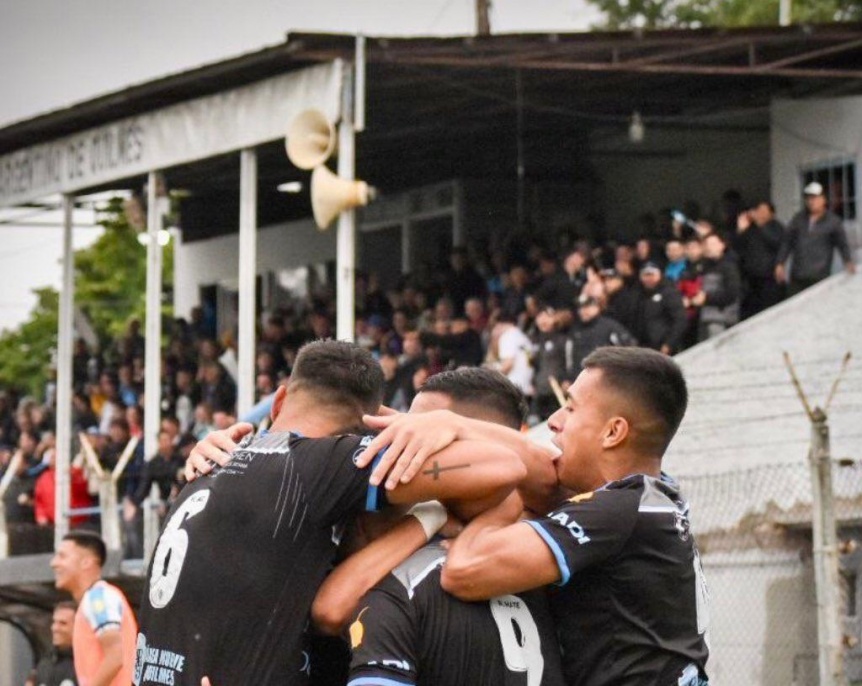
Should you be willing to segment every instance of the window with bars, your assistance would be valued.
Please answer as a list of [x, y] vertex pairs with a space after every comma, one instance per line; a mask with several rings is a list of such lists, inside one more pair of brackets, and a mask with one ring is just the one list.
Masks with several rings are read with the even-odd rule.
[[857, 199], [856, 166], [855, 160], [834, 160], [801, 169], [802, 187], [813, 181], [820, 183], [825, 190], [829, 208], [845, 221], [857, 219]]

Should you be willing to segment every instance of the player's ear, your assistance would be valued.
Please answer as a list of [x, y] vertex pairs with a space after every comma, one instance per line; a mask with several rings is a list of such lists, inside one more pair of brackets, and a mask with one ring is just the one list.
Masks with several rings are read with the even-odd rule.
[[277, 389], [274, 396], [271, 412], [271, 421], [274, 422], [279, 414], [288, 393], [287, 389], [285, 385], [280, 385]]
[[630, 428], [627, 420], [621, 416], [613, 416], [607, 423], [604, 428], [602, 436], [602, 447], [606, 449], [614, 448], [618, 446], [628, 437]]

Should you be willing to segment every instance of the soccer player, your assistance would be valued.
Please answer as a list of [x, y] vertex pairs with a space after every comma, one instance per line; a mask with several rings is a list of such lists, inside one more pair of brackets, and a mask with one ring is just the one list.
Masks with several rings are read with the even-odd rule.
[[[207, 675], [215, 686], [305, 684], [309, 660], [304, 635], [312, 599], [330, 565], [345, 522], [364, 507], [374, 508], [384, 499], [376, 487], [368, 487], [369, 468], [357, 468], [354, 459], [370, 440], [349, 432], [361, 425], [361, 415], [377, 411], [382, 393], [382, 371], [371, 355], [355, 345], [334, 341], [319, 341], [306, 345], [298, 354], [289, 382], [275, 393], [271, 432], [238, 447], [228, 464], [187, 486], [171, 509], [154, 553], [142, 601], [134, 684], [198, 684]], [[391, 503], [411, 503], [435, 498], [470, 499], [492, 496], [500, 501], [526, 473], [516, 454], [469, 441], [459, 441], [433, 456], [434, 466], [414, 482], [385, 493]]]
[[65, 535], [51, 561], [56, 588], [70, 592], [78, 606], [73, 627], [73, 650], [75, 670], [81, 686], [127, 686], [131, 682], [137, 627], [133, 612], [121, 590], [101, 579], [102, 569], [106, 559], [106, 547], [101, 538], [93, 532], [75, 530]]
[[[687, 405], [687, 388], [679, 367], [669, 358], [654, 351], [632, 348], [601, 348], [584, 359], [584, 370], [568, 390], [567, 404], [548, 420], [561, 453], [555, 464], [560, 483], [578, 494], [540, 519], [517, 522], [521, 510], [513, 497], [473, 520], [452, 545], [440, 579], [444, 588], [465, 600], [482, 600], [552, 583], [560, 587], [550, 600], [561, 644], [566, 682], [571, 686], [605, 686], [610, 684], [697, 686], [706, 684], [708, 597], [697, 550], [690, 529], [688, 506], [675, 483], [661, 472], [661, 459], [682, 419]], [[426, 445], [438, 446], [442, 426], [457, 437], [471, 437], [478, 431], [469, 419], [437, 412], [422, 416], [376, 419], [368, 423], [386, 428], [368, 447], [369, 452], [388, 444], [404, 446], [403, 433], [410, 433], [408, 461]], [[378, 468], [383, 472], [398, 460], [386, 483], [400, 483], [422, 467], [400, 462], [398, 450], [388, 450]], [[417, 434], [422, 427], [431, 437], [425, 443]], [[357, 461], [362, 465], [369, 456], [363, 453]]]
[[[405, 560], [356, 603], [369, 576], [392, 567], [392, 558], [401, 560], [405, 551], [424, 541], [424, 533], [415, 521], [400, 525], [339, 565], [323, 584], [311, 609], [315, 622], [328, 633], [339, 633], [351, 616], [350, 636], [353, 653], [348, 686], [425, 684], [439, 686], [466, 684], [473, 686], [550, 686], [563, 684], [558, 642], [543, 590], [499, 597], [483, 603], [464, 603], [445, 592], [440, 585], [441, 568], [447, 554], [440, 541], [432, 541]], [[434, 375], [426, 382], [411, 406], [411, 413], [446, 408], [463, 415], [519, 429], [527, 408], [522, 393], [500, 373], [481, 368], [466, 368]]]

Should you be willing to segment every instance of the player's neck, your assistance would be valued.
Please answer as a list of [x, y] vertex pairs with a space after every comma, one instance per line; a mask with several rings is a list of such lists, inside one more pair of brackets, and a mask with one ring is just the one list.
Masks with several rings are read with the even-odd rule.
[[72, 586], [68, 589], [76, 603], [80, 603], [83, 595], [99, 581], [101, 580], [101, 574], [83, 574], [77, 578]]
[[305, 399], [294, 396], [287, 399], [270, 427], [270, 431], [291, 431], [310, 438], [316, 438], [328, 436], [343, 432], [349, 427], [361, 423], [358, 419], [351, 424], [340, 412], [334, 412], [313, 402], [304, 402]]

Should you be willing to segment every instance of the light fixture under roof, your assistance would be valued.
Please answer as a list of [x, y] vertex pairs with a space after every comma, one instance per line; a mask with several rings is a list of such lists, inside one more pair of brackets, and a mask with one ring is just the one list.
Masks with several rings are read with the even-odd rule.
[[293, 193], [293, 194], [301, 192], [303, 188], [303, 183], [300, 181], [290, 181], [277, 185], [277, 191], [285, 193]]
[[641, 116], [638, 111], [634, 111], [630, 120], [630, 123], [628, 131], [629, 140], [633, 143], [637, 144], [643, 141], [645, 133], [645, 127]]

